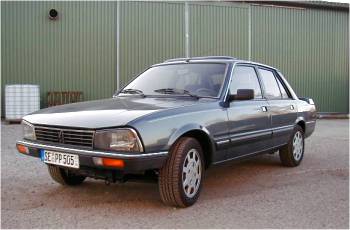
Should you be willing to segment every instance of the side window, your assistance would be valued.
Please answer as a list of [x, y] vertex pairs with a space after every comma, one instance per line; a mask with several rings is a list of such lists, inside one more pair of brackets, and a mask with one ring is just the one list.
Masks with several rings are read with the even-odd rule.
[[261, 77], [262, 82], [263, 82], [265, 90], [265, 97], [269, 99], [280, 99], [281, 97], [281, 93], [278, 84], [274, 75], [273, 72], [265, 69], [259, 68], [259, 72]]
[[233, 77], [230, 86], [230, 93], [234, 95], [237, 94], [237, 89], [252, 89], [254, 90], [255, 98], [262, 98], [261, 90], [257, 75], [254, 68], [249, 66], [238, 66], [234, 68]]
[[277, 81], [282, 95], [282, 98], [285, 99], [289, 98], [289, 96], [285, 88], [282, 84], [280, 80], [281, 79], [276, 78]]

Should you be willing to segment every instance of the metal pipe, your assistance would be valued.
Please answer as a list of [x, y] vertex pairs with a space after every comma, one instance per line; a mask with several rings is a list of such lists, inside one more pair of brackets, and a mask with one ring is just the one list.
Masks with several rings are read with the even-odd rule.
[[185, 48], [186, 58], [189, 58], [190, 57], [190, 53], [189, 48], [190, 50], [189, 37], [189, 5], [187, 1], [185, 3]]
[[252, 25], [251, 14], [251, 6], [249, 3], [248, 12], [248, 60], [251, 61], [251, 49], [252, 37], [251, 32], [252, 34], [252, 28], [250, 27], [252, 27], [251, 23]]
[[120, 88], [120, 1], [117, 1], [116, 10], [116, 60], [116, 85], [118, 91]]

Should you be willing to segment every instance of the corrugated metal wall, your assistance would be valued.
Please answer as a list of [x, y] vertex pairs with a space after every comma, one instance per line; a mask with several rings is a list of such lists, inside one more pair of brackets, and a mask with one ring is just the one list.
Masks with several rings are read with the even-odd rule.
[[349, 113], [349, 71], [348, 67], [349, 63], [349, 23], [349, 14], [344, 12], [325, 10], [280, 8], [272, 7], [252, 6], [252, 59], [256, 61], [265, 63], [279, 68], [285, 75], [299, 96], [308, 96], [313, 98], [317, 105], [319, 111], [326, 112], [336, 112]]
[[190, 17], [189, 21], [190, 23], [190, 29], [189, 33], [190, 37], [190, 52], [191, 56], [197, 56], [220, 55], [232, 56], [244, 59], [248, 59], [248, 7], [240, 4], [235, 5], [229, 4], [224, 4], [220, 5], [191, 3], [189, 11]]
[[[120, 87], [150, 65], [173, 57], [184, 57], [186, 53], [185, 24], [185, 4], [180, 2], [120, 2], [119, 17], [117, 17], [117, 2], [1, 2], [2, 48], [2, 89], [5, 84], [22, 83], [40, 84], [43, 99], [49, 90], [83, 90], [86, 100], [110, 97], [117, 87], [116, 50], [117, 18], [119, 18], [120, 50], [119, 71]], [[349, 94], [348, 44], [349, 38], [348, 12], [310, 9], [294, 9], [282, 7], [251, 6], [251, 36], [249, 36], [249, 5], [234, 3], [209, 3], [189, 2], [189, 52], [191, 56], [212, 55], [229, 55], [245, 59], [249, 58], [249, 41], [251, 37], [251, 59], [278, 67], [286, 76], [299, 95], [313, 97], [317, 103], [320, 112], [349, 112]], [[55, 7], [61, 14], [59, 21], [51, 21], [47, 18], [48, 10]], [[47, 101], [43, 100], [42, 107]]]
[[[5, 84], [28, 83], [40, 85], [42, 107], [46, 105], [46, 92], [53, 90], [83, 90], [85, 100], [108, 97], [113, 94], [115, 87], [115, 4], [111, 2], [1, 2], [1, 62], [2, 90]], [[51, 8], [57, 9], [60, 15], [58, 21], [48, 20], [48, 13]]]
[[131, 2], [122, 2], [120, 12], [121, 12], [120, 23], [120, 81], [121, 85], [125, 85], [128, 81], [153, 64], [161, 62], [166, 59], [185, 56], [184, 27], [184, 4], [180, 3], [173, 3]]

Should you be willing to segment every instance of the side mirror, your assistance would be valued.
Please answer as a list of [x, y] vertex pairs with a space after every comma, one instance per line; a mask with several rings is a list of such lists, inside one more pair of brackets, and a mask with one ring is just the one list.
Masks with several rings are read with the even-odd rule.
[[120, 92], [122, 90], [119, 89], [118, 91], [117, 89], [113, 95], [113, 97], [117, 97], [117, 96]]
[[252, 89], [238, 89], [236, 95], [230, 95], [229, 99], [230, 101], [237, 100], [249, 100], [254, 99], [254, 90]]

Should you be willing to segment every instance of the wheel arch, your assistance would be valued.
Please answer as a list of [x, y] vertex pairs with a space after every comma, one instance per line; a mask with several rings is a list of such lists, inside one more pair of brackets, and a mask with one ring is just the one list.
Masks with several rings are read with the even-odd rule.
[[200, 125], [195, 124], [191, 124], [183, 127], [179, 129], [171, 136], [167, 145], [171, 148], [176, 141], [183, 137], [191, 137], [195, 138], [199, 142], [201, 146], [203, 151], [205, 164], [206, 168], [208, 168], [212, 162], [213, 156], [215, 152], [215, 147], [213, 139], [211, 136], [209, 131], [204, 127]]
[[304, 134], [306, 131], [306, 123], [304, 118], [302, 117], [298, 117], [295, 123], [295, 125], [299, 125], [303, 130]]

